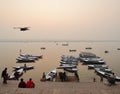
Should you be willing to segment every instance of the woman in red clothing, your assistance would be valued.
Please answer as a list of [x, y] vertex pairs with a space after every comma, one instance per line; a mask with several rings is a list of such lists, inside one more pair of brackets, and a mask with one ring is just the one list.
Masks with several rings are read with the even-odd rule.
[[34, 88], [35, 87], [35, 83], [33, 82], [31, 78], [30, 78], [28, 82], [27, 80], [27, 84], [26, 87], [29, 88]]

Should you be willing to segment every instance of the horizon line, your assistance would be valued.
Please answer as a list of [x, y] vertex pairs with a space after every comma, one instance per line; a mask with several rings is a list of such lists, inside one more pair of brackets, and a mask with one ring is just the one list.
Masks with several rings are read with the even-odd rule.
[[37, 39], [0, 39], [0, 42], [120, 42], [120, 40], [69, 40], [71, 39], [67, 40], [63, 39], [64, 40], [60, 39], [56, 39], [52, 40], [54, 39], [49, 40]]

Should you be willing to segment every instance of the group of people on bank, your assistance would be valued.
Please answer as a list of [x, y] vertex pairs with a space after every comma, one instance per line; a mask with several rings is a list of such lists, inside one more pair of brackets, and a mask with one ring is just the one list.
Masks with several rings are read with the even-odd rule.
[[[31, 80], [33, 79], [31, 77], [26, 83], [23, 78], [21, 78], [19, 83], [18, 86], [20, 88], [34, 88], [35, 87], [35, 83]], [[2, 72], [1, 76], [3, 79], [3, 84], [7, 84], [8, 77], [7, 68], [5, 68]], [[16, 80], [18, 80], [17, 78]]]

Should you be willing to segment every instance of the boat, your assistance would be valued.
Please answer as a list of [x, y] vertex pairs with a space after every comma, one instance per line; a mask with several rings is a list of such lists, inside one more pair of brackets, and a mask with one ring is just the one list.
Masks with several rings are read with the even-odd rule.
[[62, 46], [68, 46], [70, 44], [66, 43], [63, 43]]
[[76, 68], [76, 65], [65, 64], [63, 65], [62, 65], [58, 67], [57, 68], [57, 69], [61, 69], [72, 68]]
[[76, 68], [65, 68], [64, 70], [72, 73], [77, 72], [79, 70]]
[[105, 50], [104, 53], [109, 53], [109, 51]]
[[18, 63], [21, 62], [35, 62], [35, 59], [24, 57], [20, 57], [16, 58], [16, 59]]
[[[96, 72], [97, 74], [106, 78], [111, 77], [113, 76], [113, 73], [108, 73], [104, 71], [98, 70]], [[120, 81], [120, 76], [118, 76], [114, 75], [115, 80], [118, 81]]]
[[41, 47], [42, 51], [43, 50], [47, 49], [45, 47]]
[[15, 66], [13, 67], [15, 71], [20, 69], [27, 70], [34, 69], [34, 66]]
[[23, 69], [22, 68], [18, 70], [13, 72], [9, 77], [8, 79], [11, 80], [16, 80], [15, 75], [16, 72], [18, 72], [18, 78], [22, 76], [23, 72]]
[[120, 50], [120, 48], [117, 48], [117, 50]]
[[58, 70], [54, 69], [53, 70], [47, 73], [45, 78], [47, 79], [45, 80], [53, 80], [55, 77], [57, 73], [57, 71]]
[[95, 58], [84, 58], [83, 61], [84, 64], [105, 64], [105, 62], [102, 58], [98, 57], [93, 57]]
[[78, 50], [72, 49], [70, 49], [69, 52], [76, 52]]
[[63, 55], [61, 57], [61, 61], [68, 62], [78, 62], [78, 57], [73, 56], [69, 56]]
[[108, 65], [88, 65], [88, 69], [101, 68], [99, 67], [108, 68]]
[[20, 56], [30, 58], [35, 59], [42, 58], [42, 55], [36, 55], [24, 54], [20, 54]]
[[98, 67], [100, 68], [95, 68], [95, 72], [100, 71], [107, 72], [108, 73], [112, 73], [112, 69], [108, 68]]
[[66, 64], [77, 65], [78, 65], [78, 62], [70, 62], [60, 61], [61, 65]]
[[83, 62], [85, 58], [96, 58], [97, 57], [94, 53], [88, 52], [82, 52], [79, 54], [79, 58], [81, 62]]
[[92, 47], [87, 47], [84, 49], [92, 49]]

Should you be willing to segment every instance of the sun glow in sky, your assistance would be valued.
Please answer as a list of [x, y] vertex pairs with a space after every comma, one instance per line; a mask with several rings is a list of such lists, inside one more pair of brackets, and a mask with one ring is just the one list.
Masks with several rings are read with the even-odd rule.
[[[120, 32], [120, 0], [1, 0], [0, 3], [0, 39], [29, 39], [50, 40], [120, 40], [120, 36], [119, 38]], [[31, 27], [29, 31], [23, 32], [21, 32], [17, 29], [13, 29], [13, 27], [27, 27], [25, 26]]]

